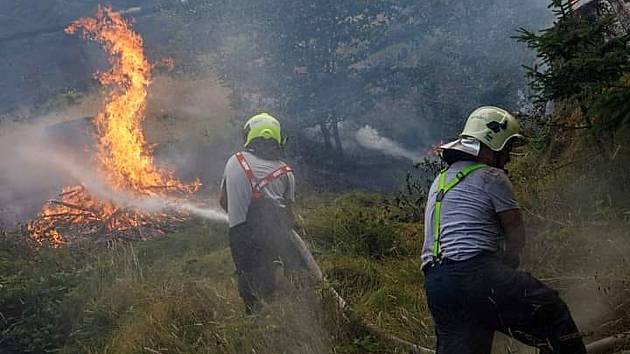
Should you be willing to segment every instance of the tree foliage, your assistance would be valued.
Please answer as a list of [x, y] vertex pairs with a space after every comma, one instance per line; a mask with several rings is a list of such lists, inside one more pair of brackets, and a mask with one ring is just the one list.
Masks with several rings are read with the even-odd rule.
[[[537, 2], [526, 3], [519, 1], [465, 1], [406, 1], [402, 3], [396, 28], [391, 37], [391, 44], [398, 47], [398, 53], [387, 65], [392, 68], [393, 75], [382, 75], [393, 94], [400, 98], [412, 101], [419, 117], [426, 119], [425, 125], [442, 136], [447, 136], [461, 129], [463, 121], [470, 111], [479, 105], [498, 105], [513, 109], [517, 104], [519, 90], [523, 90], [522, 73], [518, 69], [521, 64], [530, 60], [529, 54], [510, 38], [511, 32], [520, 26], [523, 13], [531, 13]], [[528, 20], [542, 24], [545, 16]]]
[[618, 18], [614, 13], [594, 13], [574, 9], [571, 1], [553, 0], [550, 6], [554, 9], [556, 19], [553, 26], [536, 33], [521, 28], [518, 39], [537, 51], [540, 65], [527, 68], [532, 88], [536, 91], [535, 99], [540, 105], [549, 101], [570, 101], [577, 102], [585, 119], [585, 128], [614, 129], [627, 122], [630, 106], [630, 45], [630, 34], [619, 31]]
[[370, 106], [370, 96], [361, 70], [355, 64], [366, 58], [372, 43], [379, 40], [378, 34], [385, 26], [387, 9], [379, 2], [347, 1], [273, 1], [269, 0], [259, 7], [241, 9], [241, 22], [235, 26], [232, 35], [226, 37], [218, 64], [223, 78], [234, 90], [233, 101], [238, 111], [246, 113], [261, 108], [279, 112], [292, 118], [296, 126], [301, 128], [313, 126], [319, 127], [326, 147], [332, 148], [332, 140], [340, 153], [341, 143], [337, 125], [351, 115], [358, 114]]
[[[150, 57], [175, 59], [177, 75], [198, 76], [212, 70], [231, 91], [231, 102], [239, 121], [258, 111], [267, 110], [282, 118], [293, 139], [301, 139], [309, 127], [308, 139], [314, 134], [331, 156], [340, 155], [350, 131], [360, 126], [370, 125], [388, 137], [418, 149], [435, 143], [439, 136], [453, 135], [461, 126], [463, 119], [478, 104], [497, 104], [512, 108], [516, 104], [519, 90], [525, 86], [521, 77], [520, 65], [528, 60], [527, 52], [509, 37], [518, 26], [541, 25], [545, 19], [542, 0], [489, 0], [481, 2], [470, 0], [413, 1], [405, 0], [365, 1], [263, 0], [259, 1], [233, 0], [142, 1], [117, 0], [111, 3], [117, 10], [139, 5], [145, 10], [137, 21], [138, 30], [142, 33]], [[90, 13], [93, 1], [64, 0], [52, 7], [55, 13], [63, 12], [67, 22]], [[49, 82], [61, 87], [82, 87], [56, 79]], [[7, 9], [18, 14], [29, 9], [27, 5]], [[23, 48], [25, 57], [34, 58], [34, 48]], [[14, 51], [8, 51], [7, 66], [15, 59]], [[69, 61], [69, 67], [83, 68], [84, 64]], [[89, 78], [92, 68], [85, 68], [86, 74], [72, 76]], [[538, 11], [542, 16], [521, 16]], [[84, 62], [91, 63], [86, 51]], [[46, 86], [37, 80], [33, 85]], [[47, 81], [39, 73], [37, 79]], [[46, 44], [36, 48], [40, 52]]]
[[477, 105], [492, 104], [515, 107], [519, 89], [525, 89], [519, 67], [528, 57], [527, 53], [510, 38], [510, 31], [519, 27], [520, 14], [535, 6], [517, 1], [490, 1], [479, 3], [471, 0], [438, 2], [396, 1], [273, 1], [269, 0], [251, 5], [235, 1], [228, 4], [238, 16], [224, 16], [222, 28], [226, 30], [216, 63], [222, 78], [233, 90], [233, 103], [240, 117], [265, 108], [288, 118], [292, 135], [297, 137], [306, 127], [316, 127], [324, 146], [341, 153], [340, 122], [349, 122], [351, 126], [369, 124], [398, 140], [420, 144], [438, 135], [452, 134], [459, 129], [465, 116]]

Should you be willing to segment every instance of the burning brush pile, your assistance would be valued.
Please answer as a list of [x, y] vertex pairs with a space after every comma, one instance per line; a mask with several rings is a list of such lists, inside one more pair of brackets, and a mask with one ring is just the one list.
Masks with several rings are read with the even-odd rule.
[[[196, 181], [188, 184], [178, 181], [170, 170], [157, 168], [153, 160], [152, 149], [145, 140], [141, 125], [145, 115], [147, 89], [151, 81], [151, 66], [144, 54], [142, 39], [122, 16], [109, 8], [99, 8], [94, 18], [81, 18], [64, 29], [67, 34], [81, 33], [83, 38], [100, 43], [108, 55], [111, 67], [109, 71], [96, 73], [97, 80], [109, 90], [105, 105], [94, 119], [97, 136], [97, 144], [95, 156], [96, 172], [113, 192], [138, 200], [154, 200], [160, 198], [176, 199], [191, 195], [199, 189], [200, 183]], [[94, 195], [85, 184], [65, 188], [58, 198], [47, 202], [38, 217], [27, 225], [28, 230], [38, 243], [49, 242], [55, 245], [88, 237], [105, 238], [120, 237], [142, 239], [162, 234], [166, 228], [185, 219], [187, 215], [181, 212], [164, 211], [146, 212], [134, 207]]]

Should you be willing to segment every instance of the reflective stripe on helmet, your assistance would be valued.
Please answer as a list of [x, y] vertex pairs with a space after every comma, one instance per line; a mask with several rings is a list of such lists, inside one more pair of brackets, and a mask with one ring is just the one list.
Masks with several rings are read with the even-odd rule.
[[441, 231], [440, 229], [441, 225], [441, 206], [443, 199], [448, 192], [463, 180], [466, 176], [479, 169], [487, 167], [487, 165], [479, 163], [475, 163], [466, 167], [457, 173], [456, 176], [447, 183], [446, 178], [447, 169], [441, 171], [438, 181], [438, 190], [435, 203], [433, 218], [433, 229], [434, 233], [433, 248], [433, 256], [438, 262], [442, 258], [440, 241]]

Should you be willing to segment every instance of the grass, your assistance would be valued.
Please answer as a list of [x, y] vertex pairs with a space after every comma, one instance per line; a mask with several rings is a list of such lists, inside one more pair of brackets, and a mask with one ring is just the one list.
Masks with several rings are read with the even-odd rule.
[[[405, 223], [396, 221], [382, 195], [354, 193], [315, 202], [310, 201], [304, 204], [318, 206], [304, 210], [304, 214], [308, 215], [305, 226], [316, 250], [321, 250], [319, 257], [322, 267], [333, 285], [351, 305], [357, 314], [391, 333], [409, 341], [425, 346], [432, 346], [434, 341], [430, 318], [422, 289], [422, 277], [420, 269], [420, 258], [422, 225], [417, 223]], [[356, 353], [371, 351], [366, 341], [366, 346], [357, 349]], [[397, 349], [379, 347], [376, 352], [389, 352]], [[375, 344], [374, 338], [368, 338], [368, 342]]]
[[619, 150], [617, 154], [610, 157], [594, 144], [589, 144], [593, 138], [582, 132], [571, 134], [563, 132], [562, 148], [552, 154], [556, 140], [552, 137], [543, 135], [536, 150], [532, 144], [511, 168], [511, 176], [525, 215], [528, 228], [528, 244], [524, 257], [523, 266], [558, 290], [570, 306], [582, 331], [589, 335], [587, 341], [630, 330], [630, 221], [627, 216], [630, 212], [630, 176], [627, 172], [627, 167], [630, 162], [630, 152]]
[[[137, 243], [117, 242], [107, 245], [86, 242], [57, 249], [28, 247], [20, 234], [4, 234], [0, 239], [0, 353], [180, 353], [403, 353], [402, 349], [370, 335], [358, 322], [343, 319], [325, 290], [285, 285], [274, 300], [258, 316], [246, 316], [237, 293], [225, 227], [192, 220], [164, 238]], [[588, 166], [568, 155], [552, 160], [531, 146], [511, 168], [511, 175], [528, 224], [528, 244], [523, 259], [523, 267], [559, 290], [568, 303], [589, 341], [630, 329], [630, 240], [627, 183], [630, 178], [624, 171], [630, 156], [621, 153], [614, 162], [589, 158]], [[306, 238], [330, 282], [348, 302], [357, 315], [406, 340], [428, 347], [434, 346], [432, 321], [424, 297], [420, 267], [422, 224], [397, 208], [390, 197], [379, 194], [347, 193], [336, 195], [320, 195], [304, 199], [299, 209], [305, 218]], [[495, 353], [513, 353], [518, 346], [507, 340], [496, 344]], [[585, 149], [578, 156], [593, 156]]]
[[[193, 220], [164, 238], [139, 243], [117, 242], [107, 246], [88, 243], [57, 249], [45, 248], [35, 251], [14, 241], [18, 235], [5, 235], [0, 253], [0, 329], [2, 333], [0, 351], [4, 353], [242, 353], [403, 353], [402, 349], [371, 335], [356, 322], [349, 322], [342, 318], [325, 290], [286, 286], [259, 316], [246, 316], [236, 289], [233, 266], [224, 227]], [[434, 346], [432, 322], [424, 297], [420, 260], [422, 224], [408, 221], [402, 223], [382, 195], [354, 193], [306, 201], [302, 208], [309, 241], [330, 282], [350, 304], [357, 315], [402, 338], [427, 347]], [[627, 259], [630, 249], [626, 226], [613, 222], [588, 228], [559, 224], [529, 217], [530, 239], [523, 266], [556, 287], [568, 301], [584, 330], [594, 339], [630, 328], [629, 275]], [[517, 348], [507, 341], [497, 345], [496, 353], [505, 353]]]
[[0, 351], [4, 353], [156, 353], [317, 353], [326, 352], [329, 344], [323, 313], [314, 295], [301, 290], [287, 290], [258, 316], [245, 316], [234, 282], [231, 256], [227, 246], [225, 228], [191, 222], [166, 238], [139, 243], [120, 242], [109, 246], [87, 245], [57, 249], [44, 249], [31, 253], [23, 249], [3, 249], [0, 271], [2, 275], [0, 305], [2, 312]]
[[[166, 237], [138, 243], [117, 242], [107, 245], [97, 245], [88, 242], [56, 249], [46, 247], [36, 250], [17, 242], [21, 235], [4, 235], [0, 267], [0, 309], [1, 353], [156, 353], [402, 353], [401, 349], [372, 337], [357, 323], [343, 319], [326, 291], [315, 288], [286, 286], [259, 316], [246, 316], [237, 293], [225, 228], [193, 220]], [[418, 255], [419, 225], [409, 225], [390, 221], [378, 195], [347, 195], [328, 203], [323, 201], [309, 213], [306, 223], [320, 262], [332, 283], [349, 302], [357, 313], [383, 328], [409, 340], [427, 345], [431, 343], [430, 322], [422, 296]]]

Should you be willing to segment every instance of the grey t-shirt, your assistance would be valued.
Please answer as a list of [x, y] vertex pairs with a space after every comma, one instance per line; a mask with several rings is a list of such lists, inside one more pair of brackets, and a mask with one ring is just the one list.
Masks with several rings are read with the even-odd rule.
[[[482, 252], [495, 252], [499, 250], [501, 233], [501, 228], [498, 213], [519, 208], [513, 192], [512, 184], [503, 170], [491, 167], [486, 167], [471, 173], [445, 195], [442, 201], [440, 227], [441, 231], [440, 244], [443, 258], [459, 261], [469, 259]], [[437, 177], [430, 188], [426, 207], [424, 224], [425, 234], [422, 256], [422, 266], [432, 261], [434, 236], [433, 221], [438, 183]], [[446, 181], [450, 181], [457, 173], [473, 162], [459, 161], [450, 166], [447, 172]]]
[[[247, 213], [252, 197], [252, 187], [243, 169], [234, 154], [227, 162], [225, 168], [223, 178], [221, 183], [221, 187], [227, 194], [229, 227], [234, 227], [246, 221]], [[288, 201], [295, 202], [295, 181], [293, 173], [290, 172], [274, 180], [262, 190], [266, 198], [269, 198], [277, 202], [279, 206], [285, 207]], [[284, 165], [285, 163], [279, 160], [267, 160], [260, 158], [253, 154], [248, 152], [243, 152], [244, 156], [251, 168], [256, 178], [260, 180]]]

